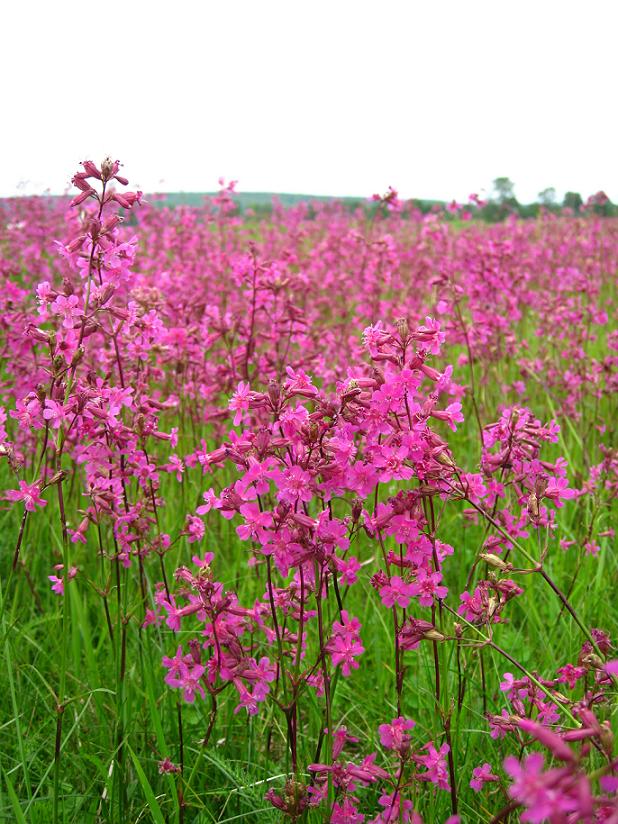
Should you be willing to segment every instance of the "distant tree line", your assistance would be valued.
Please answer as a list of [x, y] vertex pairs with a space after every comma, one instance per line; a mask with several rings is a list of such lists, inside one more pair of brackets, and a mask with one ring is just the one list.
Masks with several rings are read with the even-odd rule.
[[498, 222], [513, 214], [517, 215], [523, 218], [534, 218], [543, 210], [558, 214], [567, 209], [574, 214], [585, 213], [592, 213], [602, 216], [610, 217], [618, 215], [618, 206], [612, 203], [608, 196], [601, 190], [584, 201], [580, 193], [567, 190], [561, 203], [558, 199], [556, 192], [552, 186], [540, 191], [535, 202], [526, 204], [520, 203], [514, 195], [514, 183], [507, 177], [498, 177], [493, 182], [493, 190], [491, 196], [484, 202], [478, 201], [474, 210], [476, 215], [489, 222]]
[[[522, 218], [535, 218], [544, 211], [559, 214], [566, 212], [573, 214], [594, 214], [607, 217], [618, 216], [618, 208], [602, 190], [584, 200], [579, 192], [567, 191], [560, 202], [554, 187], [549, 187], [541, 191], [534, 203], [519, 203], [514, 192], [514, 183], [507, 177], [499, 177], [494, 180], [492, 194], [485, 201], [473, 194], [468, 204], [447, 203], [443, 201], [424, 199], [415, 199], [400, 202], [400, 207], [405, 210], [411, 208], [423, 214], [440, 213], [453, 220], [461, 219], [465, 215], [488, 222], [499, 222], [514, 214]], [[383, 199], [368, 200], [363, 198], [346, 197], [336, 200], [350, 211], [362, 209], [371, 213], [381, 210], [388, 211], [389, 204]], [[259, 203], [250, 203], [251, 194], [242, 194], [239, 208], [243, 211], [249, 209], [257, 217], [268, 216], [272, 211], [272, 202], [265, 201], [263, 194]], [[296, 205], [299, 201], [298, 196], [281, 195], [276, 197], [283, 206]], [[314, 214], [314, 206], [328, 198], [306, 198], [309, 218]]]

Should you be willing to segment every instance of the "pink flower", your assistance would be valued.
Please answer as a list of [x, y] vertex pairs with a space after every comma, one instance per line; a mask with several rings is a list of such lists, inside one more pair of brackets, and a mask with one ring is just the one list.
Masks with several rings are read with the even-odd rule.
[[448, 593], [448, 588], [439, 584], [442, 579], [442, 574], [439, 572], [428, 572], [424, 569], [420, 569], [417, 573], [416, 581], [411, 584], [410, 594], [417, 595], [421, 606], [431, 606], [435, 598], [444, 599]]
[[79, 298], [73, 294], [67, 297], [63, 295], [59, 295], [52, 304], [52, 311], [56, 314], [63, 315], [63, 320], [62, 325], [69, 329], [73, 328], [77, 319], [81, 316], [82, 312]]
[[299, 500], [305, 502], [310, 501], [313, 496], [312, 479], [311, 475], [299, 466], [295, 465], [284, 470], [278, 477], [278, 491], [277, 495], [279, 500], [288, 502], [294, 504]]
[[284, 386], [288, 393], [293, 394], [299, 394], [308, 397], [314, 397], [317, 393], [317, 389], [312, 385], [310, 377], [301, 369], [294, 370], [291, 366], [287, 366], [286, 371], [288, 378], [285, 383]]
[[556, 671], [559, 673], [558, 682], [566, 684], [572, 689], [576, 686], [578, 680], [585, 676], [586, 672], [585, 667], [577, 666], [571, 664], [567, 664]]
[[449, 427], [455, 432], [457, 428], [455, 424], [463, 422], [464, 418], [461, 410], [463, 406], [458, 402], [447, 405], [449, 406], [443, 411], [435, 410], [431, 411], [431, 416], [439, 420], [446, 421]]
[[618, 659], [614, 659], [606, 662], [604, 668], [605, 672], [610, 675], [618, 675]]
[[45, 507], [48, 502], [40, 497], [41, 485], [40, 480], [31, 485], [21, 479], [19, 482], [19, 490], [9, 490], [4, 493], [4, 499], [15, 502], [24, 500], [25, 510], [29, 512], [35, 512], [36, 506]]
[[342, 622], [334, 621], [332, 635], [325, 647], [331, 656], [333, 666], [342, 665], [342, 672], [344, 676], [349, 676], [352, 669], [358, 669], [359, 663], [355, 659], [365, 652], [360, 637], [361, 622], [355, 617], [350, 618], [347, 611], [343, 610], [341, 614]]
[[398, 717], [394, 719], [388, 724], [381, 724], [378, 729], [382, 745], [387, 748], [402, 753], [408, 749], [410, 741], [410, 736], [406, 734], [408, 730], [414, 729], [415, 723], [413, 720]]
[[204, 688], [200, 682], [205, 672], [205, 668], [196, 662], [191, 654], [183, 655], [180, 645], [174, 658], [163, 657], [162, 663], [168, 670], [164, 680], [170, 687], [183, 689], [183, 699], [189, 703], [194, 703], [196, 693], [205, 698]]
[[357, 558], [353, 556], [349, 556], [344, 560], [335, 557], [335, 561], [341, 582], [349, 586], [357, 582], [357, 572], [361, 569], [361, 565]]
[[244, 517], [245, 523], [237, 527], [236, 531], [241, 540], [254, 540], [262, 544], [267, 543], [268, 539], [267, 529], [273, 524], [273, 518], [271, 513], [267, 511], [261, 512], [258, 504], [252, 502], [240, 505], [240, 514]]
[[233, 422], [234, 426], [238, 426], [240, 424], [249, 408], [250, 389], [248, 383], [241, 381], [236, 391], [229, 402], [229, 408], [236, 412]]
[[551, 477], [545, 489], [543, 497], [550, 499], [554, 503], [557, 508], [562, 508], [564, 500], [572, 499], [577, 496], [577, 492], [569, 488], [567, 478], [559, 478]]
[[513, 778], [513, 783], [507, 791], [511, 797], [526, 807], [526, 812], [522, 814], [521, 820], [538, 824], [547, 820], [557, 821], [559, 816], [578, 811], [580, 803], [575, 784], [568, 781], [570, 773], [562, 768], [543, 772], [544, 756], [537, 752], [529, 754], [521, 764], [514, 755], [507, 757], [504, 762], [504, 769]]
[[218, 509], [221, 505], [213, 489], [211, 488], [203, 493], [204, 504], [197, 507], [196, 512], [199, 515], [207, 514], [211, 509]]
[[384, 606], [391, 608], [396, 605], [406, 609], [409, 605], [411, 598], [415, 593], [415, 584], [406, 584], [400, 576], [392, 576], [389, 582], [380, 588], [380, 595]]
[[329, 824], [362, 824], [365, 819], [365, 815], [359, 812], [356, 806], [358, 802], [353, 798], [347, 797], [340, 803], [334, 802]]
[[175, 473], [177, 482], [182, 482], [182, 476], [185, 470], [183, 462], [176, 454], [170, 455], [168, 463], [163, 467], [167, 472], [171, 473]]
[[426, 767], [427, 771], [426, 773], [419, 774], [419, 780], [429, 781], [435, 784], [441, 789], [446, 790], [450, 790], [446, 757], [450, 750], [449, 745], [443, 744], [438, 751], [431, 740], [423, 749], [427, 749], [427, 754], [422, 756], [418, 755], [412, 756], [418, 764]]
[[[59, 595], [64, 595], [64, 576], [60, 573], [59, 575], [51, 575], [47, 577], [52, 583], [52, 591]], [[78, 572], [78, 568], [74, 566], [69, 568], [67, 575], [67, 580], [69, 581], [75, 578]], [[63, 564], [59, 564], [54, 567], [59, 573], [63, 570]]]
[[422, 818], [413, 810], [413, 803], [410, 799], [402, 798], [402, 792], [388, 794], [387, 792], [379, 798], [379, 804], [385, 809], [376, 818], [372, 820], [372, 824], [409, 824], [422, 824]]
[[187, 537], [187, 542], [192, 543], [199, 541], [204, 537], [205, 531], [204, 524], [200, 518], [192, 515], [187, 515], [184, 533]]
[[481, 766], [473, 769], [473, 777], [470, 782], [470, 787], [477, 792], [481, 791], [485, 783], [499, 781], [499, 777], [492, 773], [492, 769], [490, 764], [486, 762]]

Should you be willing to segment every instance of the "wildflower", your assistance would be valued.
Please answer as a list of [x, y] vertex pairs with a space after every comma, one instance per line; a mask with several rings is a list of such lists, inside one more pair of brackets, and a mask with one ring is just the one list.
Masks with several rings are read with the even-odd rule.
[[188, 515], [186, 517], [186, 524], [184, 532], [189, 543], [193, 543], [202, 540], [206, 531], [203, 523], [199, 517]]
[[15, 502], [24, 500], [25, 510], [29, 512], [35, 512], [36, 506], [45, 507], [48, 502], [40, 497], [41, 485], [40, 481], [30, 484], [21, 480], [19, 482], [19, 490], [9, 490], [4, 493], [4, 499]]
[[347, 611], [343, 610], [341, 614], [342, 622], [334, 621], [332, 635], [325, 647], [331, 656], [333, 666], [342, 665], [342, 672], [344, 676], [349, 676], [352, 669], [358, 669], [359, 664], [356, 658], [363, 654], [364, 650], [360, 637], [361, 624], [357, 618], [350, 618]]
[[438, 751], [431, 741], [422, 748], [427, 750], [427, 755], [414, 755], [413, 757], [415, 762], [426, 768], [427, 772], [419, 774], [419, 780], [425, 781], [429, 781], [435, 784], [441, 789], [446, 790], [450, 790], [446, 757], [450, 750], [449, 745], [443, 744]]
[[580, 808], [580, 800], [576, 786], [568, 780], [569, 773], [563, 769], [554, 769], [543, 772], [544, 756], [540, 753], [530, 753], [521, 764], [514, 756], [507, 757], [504, 762], [504, 770], [513, 778], [513, 783], [507, 791], [511, 797], [525, 806], [526, 812], [522, 814], [521, 820], [536, 824], [548, 820], [557, 820], [557, 816], [577, 812]]
[[442, 599], [446, 598], [448, 591], [447, 587], [439, 584], [442, 579], [442, 574], [439, 572], [429, 572], [424, 569], [420, 569], [417, 573], [416, 579], [410, 586], [410, 594], [418, 596], [420, 605], [423, 606], [430, 606], [434, 603], [434, 598]]
[[158, 768], [159, 774], [176, 774], [182, 772], [179, 766], [175, 764], [167, 757], [162, 760], [158, 762]]
[[490, 764], [486, 762], [481, 766], [473, 769], [473, 777], [470, 781], [470, 787], [476, 792], [480, 792], [485, 784], [491, 782], [499, 781], [499, 777], [492, 773], [492, 769]]
[[380, 595], [383, 605], [390, 608], [396, 605], [404, 609], [408, 607], [412, 596], [416, 593], [417, 590], [414, 584], [406, 584], [400, 576], [392, 576], [389, 582], [382, 586], [380, 590]]
[[240, 514], [244, 517], [245, 523], [237, 527], [236, 531], [241, 540], [254, 540], [265, 545], [268, 539], [267, 528], [271, 526], [273, 521], [272, 514], [267, 511], [261, 512], [257, 503], [246, 503], [240, 506]]
[[171, 658], [164, 656], [162, 660], [163, 666], [169, 669], [165, 677], [165, 681], [170, 687], [182, 689], [184, 700], [189, 703], [193, 703], [197, 693], [204, 699], [205, 695], [204, 688], [200, 682], [205, 672], [205, 668], [194, 660], [193, 655], [183, 655], [180, 645], [175, 656]]
[[[52, 591], [58, 595], [64, 595], [64, 576], [60, 574], [61, 575], [51, 575], [47, 577], [52, 583]], [[74, 566], [69, 568], [67, 575], [67, 582], [75, 578], [78, 572], [78, 568]], [[64, 567], [62, 564], [54, 565], [54, 569], [58, 572], [62, 571]]]
[[220, 508], [221, 504], [212, 488], [203, 493], [204, 504], [197, 507], [196, 512], [199, 515], [207, 514], [212, 508], [216, 509]]
[[412, 720], [398, 717], [394, 719], [388, 724], [383, 724], [379, 726], [380, 740], [383, 746], [403, 754], [409, 748], [410, 738], [406, 731], [413, 729], [416, 723]]
[[238, 426], [240, 424], [249, 408], [250, 389], [248, 383], [241, 381], [236, 391], [229, 402], [229, 408], [236, 412], [233, 421], [234, 426]]

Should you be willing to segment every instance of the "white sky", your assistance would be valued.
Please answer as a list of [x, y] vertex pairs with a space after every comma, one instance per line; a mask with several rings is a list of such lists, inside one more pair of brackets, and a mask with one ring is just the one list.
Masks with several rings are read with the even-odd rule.
[[145, 190], [213, 191], [220, 175], [239, 179], [239, 191], [272, 191], [369, 196], [392, 185], [404, 196], [466, 199], [469, 193], [488, 191], [495, 176], [510, 176], [522, 201], [531, 200], [546, 186], [579, 191], [585, 196], [602, 188], [618, 202], [616, 41], [618, 34], [618, 3], [613, 0], [489, 0], [367, 0], [234, 0], [171, 1], [5, 0], [0, 3], [0, 195], [64, 190], [81, 159], [99, 160], [108, 153], [121, 159], [131, 183]]

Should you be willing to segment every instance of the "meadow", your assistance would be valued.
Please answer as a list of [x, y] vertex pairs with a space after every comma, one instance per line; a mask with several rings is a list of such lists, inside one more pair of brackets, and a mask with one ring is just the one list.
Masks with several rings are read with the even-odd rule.
[[74, 199], [19, 198], [0, 204], [1, 347], [0, 500], [0, 820], [9, 822], [413, 822], [618, 822], [618, 758], [614, 741], [618, 677], [615, 528], [618, 467], [616, 435], [618, 219], [601, 217], [592, 209], [488, 225], [476, 219], [473, 204], [422, 215], [391, 191], [355, 211], [333, 202], [274, 207], [269, 217], [237, 213], [231, 183], [201, 205], [160, 208], [130, 189], [117, 162], [107, 159], [99, 166], [87, 160], [73, 178]]

